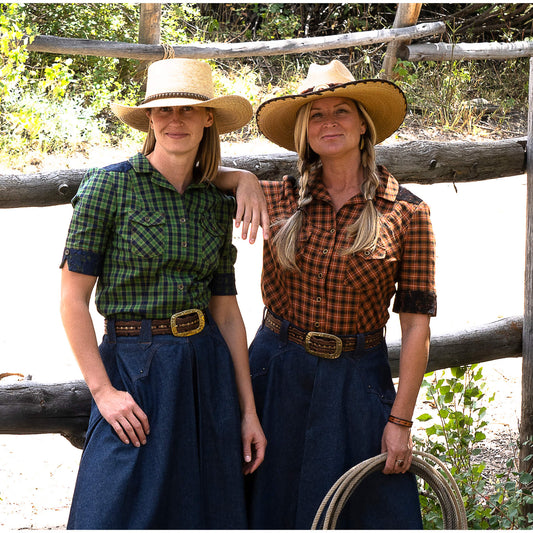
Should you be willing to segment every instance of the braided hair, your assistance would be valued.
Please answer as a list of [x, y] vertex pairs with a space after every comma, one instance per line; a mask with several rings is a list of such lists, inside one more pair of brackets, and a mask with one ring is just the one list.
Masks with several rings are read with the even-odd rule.
[[[282, 226], [273, 239], [278, 260], [282, 268], [289, 270], [297, 271], [296, 256], [298, 236], [303, 227], [305, 214], [305, 206], [311, 202], [312, 197], [309, 185], [310, 178], [320, 172], [322, 165], [319, 156], [309, 147], [307, 131], [312, 101], [300, 109], [297, 116], [294, 133], [295, 144], [298, 155], [298, 169], [300, 174], [299, 185], [300, 185], [296, 210], [289, 218], [280, 220], [274, 224]], [[376, 166], [374, 143], [376, 138], [374, 125], [366, 111], [361, 104], [355, 102], [358, 111], [368, 125], [361, 139], [361, 161], [363, 168], [364, 179], [361, 187], [363, 196], [366, 202], [360, 216], [347, 230], [348, 238], [353, 241], [350, 247], [343, 251], [343, 255], [349, 255], [361, 251], [373, 251], [377, 245], [380, 229], [380, 215], [374, 203], [376, 192], [380, 182]]]

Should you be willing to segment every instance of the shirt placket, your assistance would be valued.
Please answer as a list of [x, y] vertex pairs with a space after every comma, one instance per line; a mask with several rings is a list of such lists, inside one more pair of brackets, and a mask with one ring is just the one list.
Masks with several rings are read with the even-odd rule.
[[316, 258], [318, 267], [314, 272], [315, 279], [311, 281], [310, 286], [314, 285], [317, 289], [312, 304], [311, 319], [315, 331], [327, 332], [328, 326], [325, 319], [329, 312], [328, 308], [329, 304], [326, 287], [329, 276], [328, 276], [334, 253], [337, 230], [335, 215], [330, 205], [323, 206], [323, 212], [319, 218], [321, 222], [321, 236], [318, 249], [314, 253]]

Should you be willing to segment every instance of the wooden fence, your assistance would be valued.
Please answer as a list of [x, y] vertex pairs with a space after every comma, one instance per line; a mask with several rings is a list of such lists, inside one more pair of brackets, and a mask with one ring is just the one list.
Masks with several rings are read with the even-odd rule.
[[[533, 96], [529, 98], [529, 138], [483, 143], [449, 143], [417, 142], [377, 147], [378, 162], [385, 164], [402, 182], [425, 183], [475, 181], [528, 173], [528, 207], [524, 317], [512, 317], [478, 329], [432, 339], [428, 370], [467, 364], [505, 357], [523, 357], [521, 442], [533, 434], [533, 246], [533, 127]], [[410, 44], [413, 39], [445, 32], [445, 24], [439, 22], [376, 31], [327, 37], [255, 43], [182, 45], [172, 47], [175, 57], [212, 58], [288, 54], [382, 43], [395, 43], [395, 55], [411, 61], [496, 58], [529, 57], [533, 56], [533, 43], [493, 43], [481, 45]], [[0, 387], [0, 433], [31, 433], [58, 432], [66, 436], [74, 445], [81, 446], [89, 412], [90, 396], [84, 382], [77, 382], [51, 385], [24, 382]], [[12, 175], [0, 176], [0, 208], [66, 204], [76, 191], [83, 174], [82, 169], [22, 176]], [[159, 44], [115, 43], [39, 36], [28, 41], [28, 49], [33, 51], [135, 58], [144, 61], [161, 60], [166, 50]], [[295, 171], [295, 157], [292, 153], [225, 159], [224, 164], [248, 169], [266, 179]], [[527, 458], [533, 449], [525, 445], [521, 450], [522, 470], [531, 472], [533, 461]], [[399, 345], [390, 346], [392, 371], [397, 372]], [[533, 62], [531, 62], [530, 95], [533, 87]]]

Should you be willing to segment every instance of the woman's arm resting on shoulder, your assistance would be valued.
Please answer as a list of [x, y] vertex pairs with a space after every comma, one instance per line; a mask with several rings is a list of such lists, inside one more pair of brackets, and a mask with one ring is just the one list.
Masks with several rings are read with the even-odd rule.
[[263, 235], [264, 239], [268, 239], [270, 235], [270, 225], [266, 201], [260, 184], [256, 176], [249, 171], [224, 167], [220, 167], [219, 171], [214, 183], [220, 190], [235, 192], [235, 196], [237, 201], [237, 211], [235, 217], [235, 225], [238, 229], [242, 221], [242, 238], [246, 240], [250, 228], [250, 236], [249, 241], [252, 245], [255, 242], [259, 225], [263, 228]]
[[[396, 417], [410, 421], [413, 415], [420, 387], [426, 370], [429, 351], [430, 335], [429, 316], [420, 314], [400, 313], [400, 319], [402, 335], [398, 389], [396, 399], [392, 407], [391, 414]], [[385, 428], [382, 440], [382, 452], [388, 452], [387, 461], [383, 472], [387, 474], [394, 473], [404, 473], [410, 468], [412, 460], [412, 441], [410, 428], [388, 422]], [[398, 464], [397, 460], [402, 460], [404, 464]]]
[[212, 296], [209, 305], [209, 309], [230, 351], [234, 366], [241, 411], [241, 433], [243, 445], [244, 467], [242, 471], [246, 474], [254, 472], [264, 459], [266, 444], [266, 439], [262, 430], [256, 411], [251, 381], [245, 328], [235, 296]]
[[101, 359], [95, 332], [89, 309], [89, 301], [97, 278], [92, 276], [69, 271], [67, 263], [62, 269], [61, 290], [61, 302], [60, 307], [63, 324], [71, 347], [80, 367], [81, 371], [101, 414], [114, 429], [121, 440], [127, 445], [131, 441], [136, 447], [146, 443], [146, 436], [149, 432], [149, 424], [146, 416], [128, 392], [116, 390], [111, 383]]

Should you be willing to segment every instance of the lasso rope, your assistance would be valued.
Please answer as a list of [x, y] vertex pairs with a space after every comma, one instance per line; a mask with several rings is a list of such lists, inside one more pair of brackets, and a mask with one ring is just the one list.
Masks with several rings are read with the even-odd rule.
[[[460, 491], [452, 475], [443, 463], [431, 454], [419, 451], [413, 451], [413, 458], [410, 472], [423, 478], [436, 493], [443, 513], [443, 523], [444, 529], [467, 529], [467, 521], [466, 514]], [[365, 477], [373, 473], [381, 470], [386, 461], [387, 454], [385, 453], [362, 462], [352, 468], [337, 480], [323, 500], [317, 512], [311, 529], [335, 529], [340, 514], [350, 496]], [[427, 459], [442, 469], [446, 476], [428, 464]], [[325, 515], [321, 524], [324, 513]]]

